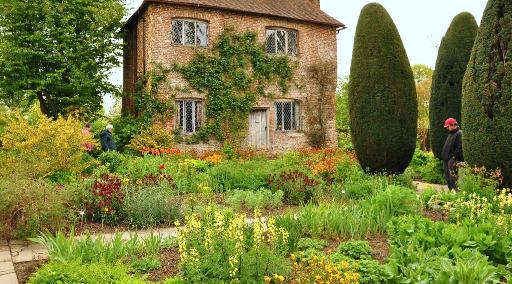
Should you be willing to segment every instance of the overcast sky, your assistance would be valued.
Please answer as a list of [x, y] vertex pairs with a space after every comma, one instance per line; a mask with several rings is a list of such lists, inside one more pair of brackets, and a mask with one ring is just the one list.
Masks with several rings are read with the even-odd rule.
[[[393, 19], [403, 40], [411, 64], [425, 64], [434, 67], [440, 42], [453, 18], [459, 13], [466, 11], [474, 15], [479, 24], [487, 1], [482, 0], [381, 0], [379, 2], [385, 7]], [[339, 20], [348, 27], [339, 33], [337, 38], [338, 44], [338, 73], [340, 77], [349, 74], [354, 35], [359, 15], [363, 6], [374, 1], [362, 0], [321, 0], [321, 8], [331, 16]], [[122, 85], [122, 69], [118, 68], [112, 72], [112, 81], [118, 85]], [[129, 10], [130, 16], [142, 2], [142, 0], [126, 0]], [[112, 104], [112, 99], [106, 97], [105, 106], [108, 110]]]

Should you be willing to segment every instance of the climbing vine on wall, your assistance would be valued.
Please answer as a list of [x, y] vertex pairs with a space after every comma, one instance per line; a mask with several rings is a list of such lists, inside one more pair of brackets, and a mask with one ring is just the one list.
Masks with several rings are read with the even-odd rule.
[[190, 62], [184, 65], [176, 64], [176, 68], [196, 91], [206, 94], [206, 112], [207, 122], [201, 131], [206, 131], [208, 135], [212, 135], [222, 142], [235, 143], [241, 141], [248, 122], [248, 117], [258, 97], [273, 95], [266, 92], [268, 86], [276, 85], [283, 94], [287, 93], [293, 74], [292, 64], [286, 56], [273, 56], [267, 55], [263, 46], [257, 42], [257, 34], [253, 32], [236, 33], [233, 29], [229, 28], [224, 30], [210, 51], [206, 52], [198, 52]]
[[168, 68], [165, 68], [158, 64], [155, 68], [138, 77], [135, 86], [135, 92], [124, 94], [125, 97], [133, 100], [133, 104], [127, 106], [123, 106], [123, 116], [116, 119], [114, 123], [118, 148], [123, 149], [125, 145], [129, 143], [133, 136], [149, 129], [156, 122], [160, 122], [163, 126], [168, 119], [173, 117], [174, 103], [173, 94], [172, 98], [166, 97], [159, 93], [160, 88], [168, 82], [167, 75], [172, 71]]

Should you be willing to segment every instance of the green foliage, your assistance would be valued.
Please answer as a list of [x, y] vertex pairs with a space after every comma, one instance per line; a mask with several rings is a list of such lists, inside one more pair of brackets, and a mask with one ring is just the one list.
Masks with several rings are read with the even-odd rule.
[[17, 107], [38, 102], [42, 112], [49, 117], [56, 118], [60, 115], [66, 115], [77, 111], [86, 117], [96, 116], [101, 109], [103, 95], [118, 92], [117, 87], [108, 81], [109, 71], [114, 67], [118, 66], [122, 48], [121, 35], [122, 20], [125, 14], [125, 8], [122, 1], [118, 0], [97, 1], [93, 0], [66, 0], [57, 2], [48, 0], [37, 0], [35, 1], [0, 1], [0, 27], [0, 100], [11, 107]]
[[320, 239], [302, 238], [298, 241], [297, 246], [297, 250], [300, 251], [305, 251], [309, 250], [320, 251], [327, 245], [327, 241]]
[[501, 168], [504, 177], [503, 186], [512, 186], [512, 50], [512, 2], [505, 0], [490, 0], [487, 5], [464, 78], [462, 100], [462, 120], [464, 124], [463, 146], [465, 159], [471, 165], [484, 166], [488, 169]]
[[282, 191], [286, 203], [296, 205], [306, 204], [311, 201], [316, 191], [320, 190], [320, 183], [313, 178], [304, 173], [297, 170], [287, 171], [283, 172], [278, 175], [273, 175], [268, 179], [268, 184], [273, 191]]
[[445, 183], [444, 171], [442, 162], [436, 158], [434, 156], [432, 152], [425, 152], [417, 148], [410, 165], [416, 177], [426, 182], [436, 184], [441, 184]]
[[340, 244], [340, 245], [337, 250], [337, 251], [343, 255], [355, 260], [367, 259], [371, 259], [372, 257], [372, 249], [368, 242], [366, 241], [357, 241], [351, 240], [353, 241], [348, 241]]
[[141, 278], [130, 274], [130, 270], [128, 266], [121, 264], [111, 265], [113, 264], [99, 263], [82, 264], [78, 262], [74, 261], [65, 263], [59, 262], [51, 262], [45, 265], [41, 268], [33, 275], [29, 278], [28, 283], [33, 284], [66, 283], [99, 284], [126, 283], [141, 284], [148, 283]]
[[247, 126], [247, 117], [259, 96], [268, 96], [265, 91], [269, 84], [277, 83], [283, 94], [287, 92], [293, 75], [293, 71], [288, 58], [284, 56], [270, 56], [265, 53], [265, 49], [258, 43], [257, 34], [253, 32], [246, 32], [242, 34], [235, 33], [233, 29], [225, 29], [209, 53], [198, 52], [188, 65], [178, 65], [177, 69], [188, 81], [193, 88], [199, 92], [206, 94], [206, 104], [207, 128], [209, 133], [214, 135], [219, 141], [238, 142], [241, 138], [242, 132]]
[[144, 257], [140, 259], [138, 259], [132, 262], [131, 268], [137, 272], [140, 273], [147, 273], [147, 272], [152, 270], [159, 269], [161, 266], [161, 262], [158, 258], [151, 256], [147, 257]]
[[432, 85], [432, 93], [429, 106], [430, 134], [430, 141], [432, 149], [436, 157], [440, 158], [442, 149], [446, 140], [448, 133], [444, 127], [444, 121], [451, 116], [461, 123], [461, 111], [462, 85], [463, 79], [471, 54], [478, 28], [475, 18], [470, 13], [464, 12], [454, 18], [441, 43], [434, 73]]
[[50, 261], [63, 263], [76, 262], [83, 264], [92, 263], [102, 263], [115, 264], [123, 262], [127, 263], [135, 260], [139, 257], [152, 256], [157, 256], [161, 249], [168, 246], [168, 239], [164, 239], [159, 235], [150, 235], [142, 239], [135, 234], [131, 235], [129, 239], [124, 240], [122, 234], [116, 233], [111, 240], [106, 240], [102, 235], [93, 237], [88, 235], [80, 239], [75, 239], [73, 230], [68, 238], [63, 233], [59, 232], [54, 235], [50, 234], [43, 234], [36, 238], [30, 240], [44, 245], [48, 251]]
[[275, 274], [288, 275], [290, 262], [284, 257], [287, 251], [287, 232], [283, 229], [276, 226], [274, 220], [270, 218], [265, 222], [258, 218], [258, 213], [253, 223], [249, 225], [243, 215], [234, 216], [216, 210], [209, 206], [200, 218], [195, 214], [186, 217], [186, 225], [179, 231], [178, 238], [179, 250], [181, 259], [180, 266], [183, 278], [189, 283], [223, 283], [227, 281], [242, 283], [263, 283], [263, 276]]
[[336, 93], [336, 126], [338, 133], [338, 146], [345, 149], [349, 150], [353, 150], [353, 147], [350, 134], [349, 105], [348, 99], [349, 95], [349, 76], [342, 78], [338, 85], [338, 89]]
[[48, 230], [53, 232], [62, 229], [68, 225], [68, 208], [65, 207], [70, 201], [70, 192], [66, 188], [58, 189], [49, 185], [43, 181], [11, 176], [10, 178], [0, 178], [0, 212], [0, 238], [5, 239], [13, 238], [18, 239], [35, 236], [42, 231]]
[[262, 188], [257, 191], [248, 191], [236, 190], [228, 192], [225, 199], [227, 204], [231, 207], [238, 209], [245, 208], [250, 209], [261, 208], [259, 209], [272, 208], [277, 208], [282, 206], [283, 192], [279, 191], [274, 193], [267, 189]]
[[[208, 173], [211, 179], [211, 184], [215, 191], [220, 192], [224, 192], [237, 189], [242, 190], [247, 190], [256, 191], [262, 187], [266, 187], [266, 180], [273, 170], [277, 170], [275, 169], [272, 161], [260, 159], [246, 161], [232, 160], [226, 161], [208, 171]], [[246, 174], [250, 172], [250, 175]]]
[[286, 228], [290, 233], [290, 241], [294, 240], [295, 244], [302, 235], [309, 235], [313, 237], [331, 237], [341, 235], [359, 239], [370, 233], [384, 232], [386, 228], [387, 223], [394, 216], [413, 213], [418, 210], [418, 201], [414, 192], [412, 189], [396, 186], [390, 186], [385, 190], [378, 193], [374, 196], [357, 204], [340, 206], [340, 204], [321, 204], [317, 206], [309, 205], [302, 208], [296, 215], [285, 215], [277, 219], [277, 224]]
[[492, 177], [491, 174], [483, 169], [479, 169], [478, 172], [474, 172], [475, 169], [472, 169], [466, 166], [459, 169], [459, 177], [457, 185], [461, 191], [467, 194], [475, 194], [482, 197], [486, 197], [488, 200], [492, 200], [497, 194], [497, 189], [499, 186], [499, 181], [496, 177]]
[[114, 173], [123, 162], [123, 160], [124, 156], [118, 152], [116, 151], [109, 151], [107, 152], [103, 152], [98, 158], [102, 165], [104, 165], [108, 168], [110, 172]]
[[115, 117], [112, 123], [114, 127], [113, 135], [116, 145], [118, 151], [124, 151], [126, 146], [128, 145], [133, 137], [139, 134], [142, 129], [147, 128], [143, 122], [143, 121], [134, 116], [130, 115], [125, 115], [121, 116]]
[[441, 283], [497, 283], [501, 276], [510, 275], [501, 268], [499, 269], [493, 266], [493, 262], [497, 264], [506, 264], [510, 256], [510, 246], [512, 239], [508, 236], [503, 236], [499, 228], [490, 223], [480, 223], [465, 221], [460, 225], [448, 224], [441, 222], [434, 222], [428, 219], [415, 216], [395, 218], [390, 223], [388, 231], [392, 248], [392, 253], [389, 260], [389, 269], [395, 276], [395, 282], [399, 282], [403, 279]]
[[402, 41], [394, 23], [388, 13], [380, 4], [373, 3], [365, 6], [361, 13], [356, 32], [350, 76], [349, 99], [351, 133], [356, 153], [362, 168], [371, 172], [378, 172], [401, 173], [406, 169], [413, 155], [416, 143], [417, 121], [418, 112], [416, 94], [413, 75]]
[[137, 228], [143, 228], [154, 227], [160, 225], [164, 225], [171, 226], [176, 220], [180, 219], [180, 204], [173, 204], [169, 199], [169, 194], [160, 190], [157, 188], [143, 188], [130, 193], [125, 197], [123, 207], [126, 223], [132, 227]]

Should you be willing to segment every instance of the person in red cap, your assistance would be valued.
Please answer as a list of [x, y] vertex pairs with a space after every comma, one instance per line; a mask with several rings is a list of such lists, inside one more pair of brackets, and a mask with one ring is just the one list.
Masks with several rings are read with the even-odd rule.
[[445, 177], [447, 181], [448, 186], [450, 190], [456, 189], [456, 184], [458, 177], [457, 163], [464, 161], [462, 149], [462, 132], [459, 128], [457, 120], [453, 118], [448, 118], [445, 122], [444, 127], [450, 132], [443, 147], [441, 154], [441, 159], [443, 160]]

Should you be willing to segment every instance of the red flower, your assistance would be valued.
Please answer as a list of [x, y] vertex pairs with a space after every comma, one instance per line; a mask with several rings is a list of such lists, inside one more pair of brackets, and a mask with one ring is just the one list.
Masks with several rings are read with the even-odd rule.
[[164, 170], [166, 168], [164, 164], [161, 164], [159, 167], [160, 170]]

